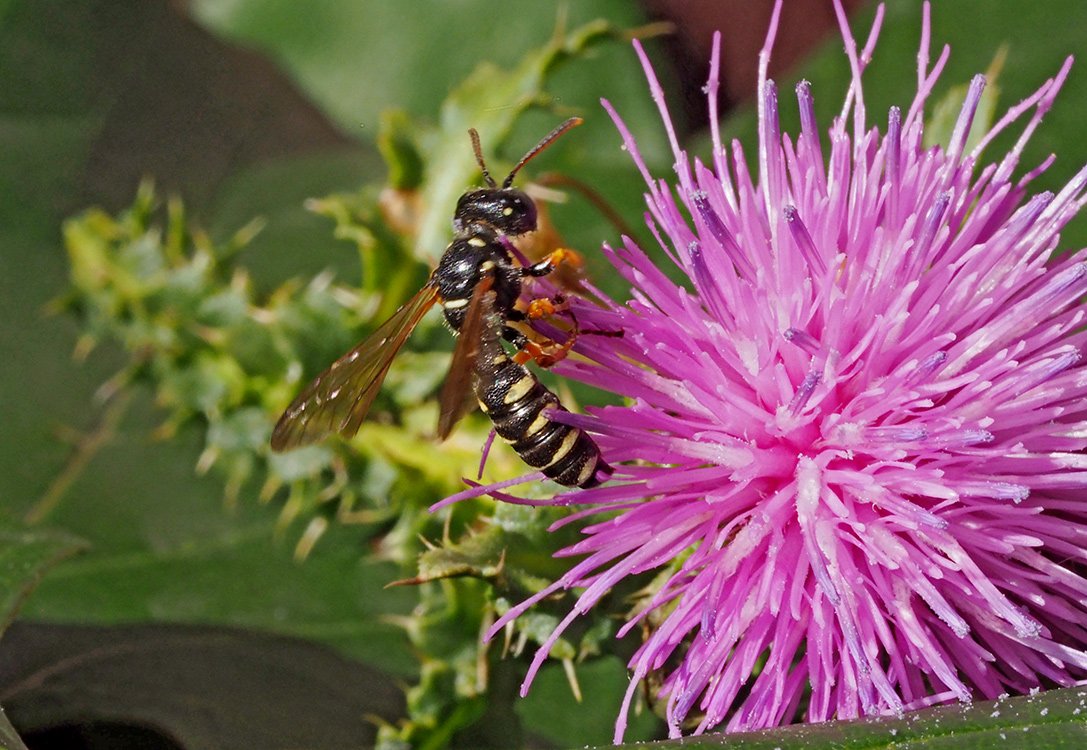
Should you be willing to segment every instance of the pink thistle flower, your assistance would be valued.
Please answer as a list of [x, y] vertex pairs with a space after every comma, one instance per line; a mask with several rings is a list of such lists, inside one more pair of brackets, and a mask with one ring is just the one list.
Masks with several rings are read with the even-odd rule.
[[[635, 42], [675, 154], [676, 186], [650, 176], [629, 130], [604, 101], [647, 184], [648, 224], [666, 256], [688, 279], [678, 286], [631, 239], [605, 253], [631, 286], [629, 302], [576, 308], [583, 329], [624, 330], [624, 338], [582, 336], [577, 347], [584, 360], [563, 362], [560, 372], [624, 397], [627, 404], [557, 417], [593, 432], [617, 476], [603, 487], [561, 494], [548, 502], [588, 506], [562, 522], [600, 515], [563, 554], [581, 557], [562, 578], [499, 618], [491, 635], [555, 590], [579, 589], [576, 605], [539, 650], [521, 690], [525, 691], [559, 635], [623, 578], [669, 566], [670, 575], [618, 634], [649, 621], [650, 633], [630, 661], [631, 682], [615, 728], [620, 742], [637, 684], [656, 672], [672, 737], [692, 715], [695, 731], [760, 729], [785, 723], [890, 714], [950, 700], [967, 701], [1073, 682], [1087, 677], [1087, 579], [1083, 577], [1087, 531], [1087, 368], [1081, 356], [1086, 334], [1087, 250], [1052, 259], [1061, 229], [1085, 203], [1086, 168], [1059, 193], [1028, 196], [1027, 185], [1052, 159], [1015, 181], [1023, 146], [1053, 102], [1072, 62], [999, 120], [970, 152], [965, 144], [986, 80], [974, 78], [947, 147], [923, 147], [923, 108], [948, 57], [947, 47], [929, 68], [930, 9], [925, 5], [916, 95], [907, 110], [891, 109], [884, 132], [867, 122], [861, 78], [875, 46], [883, 10], [860, 51], [835, 0], [853, 78], [823, 154], [808, 83], [796, 87], [802, 126], [796, 138], [779, 132], [777, 89], [765, 74], [782, 4], [779, 0], [760, 59], [758, 161], [754, 178], [738, 143], [723, 146], [716, 122], [719, 40], [715, 44], [708, 84], [713, 150], [711, 164], [689, 159], [678, 145], [657, 78]], [[1019, 142], [997, 162], [981, 166], [980, 155], [993, 136], [1025, 119]]]

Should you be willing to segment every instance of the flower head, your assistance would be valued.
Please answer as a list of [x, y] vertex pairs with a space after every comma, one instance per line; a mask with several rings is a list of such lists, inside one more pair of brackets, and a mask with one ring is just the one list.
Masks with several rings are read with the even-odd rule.
[[[1028, 195], [1028, 184], [1047, 164], [1015, 178], [1024, 144], [1053, 102], [1069, 65], [999, 120], [974, 147], [966, 143], [986, 80], [974, 78], [947, 146], [923, 147], [923, 109], [948, 56], [947, 48], [929, 68], [929, 17], [925, 6], [916, 96], [906, 110], [892, 109], [883, 129], [869, 124], [860, 79], [874, 49], [883, 10], [860, 51], [835, 2], [853, 75], [841, 115], [829, 128], [829, 151], [821, 147], [809, 84], [796, 87], [802, 126], [795, 138], [779, 132], [777, 90], [765, 73], [781, 6], [779, 1], [760, 60], [758, 164], [749, 166], [738, 143], [722, 145], [715, 114], [719, 56], [715, 48], [708, 84], [713, 148], [711, 163], [690, 159], [678, 146], [655, 74], [637, 46], [675, 153], [677, 185], [650, 176], [628, 129], [605, 101], [647, 185], [648, 222], [662, 252], [686, 279], [679, 285], [630, 239], [604, 252], [632, 288], [627, 302], [576, 308], [581, 327], [624, 331], [624, 337], [581, 337], [577, 349], [585, 359], [562, 363], [560, 372], [625, 397], [627, 403], [559, 417], [593, 432], [617, 475], [606, 486], [559, 496], [552, 502], [587, 506], [571, 518], [601, 517], [563, 554], [580, 557], [564, 577], [499, 619], [493, 633], [545, 596], [562, 589], [580, 589], [576, 605], [537, 654], [526, 687], [559, 634], [623, 578], [663, 567], [670, 574], [619, 635], [646, 621], [649, 634], [630, 661], [631, 684], [615, 730], [619, 740], [637, 683], [655, 672], [673, 737], [692, 716], [695, 731], [759, 729], [790, 722], [893, 713], [949, 700], [964, 701], [1073, 681], [1087, 676], [1087, 579], [1083, 578], [1087, 529], [1087, 368], [1083, 359], [1087, 250], [1052, 258], [1062, 226], [1085, 204], [1086, 169], [1058, 194]], [[1002, 159], [983, 165], [980, 156], [993, 137], [1018, 121], [1023, 135]]]

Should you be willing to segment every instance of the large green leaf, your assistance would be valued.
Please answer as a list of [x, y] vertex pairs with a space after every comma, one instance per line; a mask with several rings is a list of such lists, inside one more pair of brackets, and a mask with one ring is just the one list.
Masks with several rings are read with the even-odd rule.
[[[875, 719], [796, 726], [759, 732], [709, 735], [682, 740], [656, 743], [659, 748], [741, 748], [745, 750], [773, 750], [786, 747], [790, 750], [916, 750], [920, 748], [935, 750], [987, 750], [994, 747], [1025, 748], [1044, 748], [1048, 750], [1076, 750], [1087, 745], [1087, 688], [1068, 688], [1047, 691], [1033, 695], [965, 705], [945, 706], [911, 713], [900, 719]], [[619, 747], [634, 748], [640, 745], [628, 744]]]
[[[394, 722], [403, 712], [404, 697], [400, 686], [388, 675], [310, 641], [223, 627], [167, 625], [83, 626], [17, 622], [0, 646], [0, 685], [8, 712], [34, 747], [161, 747], [165, 744], [139, 743], [124, 738], [138, 730], [170, 739], [169, 747], [198, 748], [341, 748], [373, 746], [379, 722]], [[66, 726], [73, 730], [70, 744], [56, 741]]]
[[6, 713], [0, 707], [0, 750], [28, 750], [20, 738], [8, 719]]
[[[307, 566], [295, 563], [292, 553], [300, 528], [277, 535], [278, 508], [257, 506], [250, 497], [233, 515], [223, 504], [221, 480], [199, 479], [193, 469], [200, 452], [199, 438], [191, 431], [172, 443], [153, 442], [150, 435], [161, 419], [148, 399], [137, 396], [125, 417], [97, 403], [94, 391], [122, 362], [115, 351], [105, 347], [82, 365], [70, 359], [79, 333], [70, 319], [43, 315], [48, 302], [63, 290], [67, 273], [59, 229], [62, 218], [88, 201], [109, 199], [95, 190], [106, 184], [127, 200], [136, 185], [110, 183], [110, 174], [125, 175], [109, 161], [88, 170], [113, 103], [140, 88], [172, 91], [178, 106], [185, 106], [177, 77], [152, 83], [139, 77], [159, 69], [141, 62], [147, 37], [117, 38], [118, 29], [141, 29], [159, 39], [157, 51], [173, 60], [212, 61], [204, 35], [167, 32], [173, 23], [158, 2], [128, 6], [122, 20], [108, 2], [85, 0], [47, 5], [18, 0], [6, 5], [0, 33], [0, 255], [0, 348], [10, 365], [0, 370], [5, 406], [0, 438], [0, 493], [7, 513], [70, 529], [92, 543], [89, 554], [62, 567], [27, 603], [25, 614], [61, 621], [114, 623], [142, 619], [231, 623], [289, 632], [332, 643], [397, 673], [410, 673], [414, 666], [399, 630], [380, 618], [411, 608], [408, 592], [383, 590], [384, 583], [399, 576], [393, 565], [360, 564], [360, 540], [354, 529], [330, 532]], [[366, 169], [360, 158], [315, 158], [249, 170], [218, 185], [213, 231], [232, 231], [258, 211], [267, 214], [275, 236], [250, 251], [277, 258], [278, 268], [262, 278], [317, 269], [305, 253], [318, 244], [326, 264], [333, 256], [327, 221], [304, 212], [303, 198], [352, 185]], [[148, 145], [182, 145], [176, 131], [167, 135], [177, 114], [163, 111], [160, 103], [146, 106], [145, 131], [110, 147], [125, 150], [125, 164], [148, 162]], [[238, 122], [227, 125], [222, 139], [272, 137], [253, 129], [254, 123]], [[240, 146], [211, 171], [217, 175], [248, 166]], [[300, 266], [290, 269], [291, 243]], [[163, 182], [176, 183], [176, 175], [162, 174]]]
[[222, 35], [259, 47], [278, 60], [325, 111], [331, 113], [347, 132], [374, 139], [380, 114], [387, 109], [404, 109], [415, 115], [435, 120], [442, 100], [485, 59], [507, 68], [518, 63], [526, 50], [539, 46], [563, 16], [570, 29], [595, 18], [605, 18], [622, 27], [645, 22], [637, 7], [622, 0], [596, 0], [574, 3], [563, 9], [548, 3], [497, 3], [480, 0], [452, 3], [441, 0], [424, 0], [408, 3], [358, 2], [354, 0], [339, 0], [302, 4], [287, 0], [198, 0], [192, 4], [195, 17]]
[[4, 524], [0, 529], [0, 631], [10, 623], [26, 597], [38, 583], [45, 571], [86, 546], [83, 542], [65, 533], [45, 530], [29, 530]]
[[226, 513], [220, 480], [193, 474], [200, 448], [193, 431], [186, 431], [168, 445], [147, 443], [147, 431], [153, 426], [153, 406], [145, 398], [135, 401], [114, 442], [103, 449], [50, 516], [50, 523], [76, 529], [95, 545], [90, 552], [54, 571], [27, 603], [24, 615], [59, 622], [118, 623], [147, 620], [226, 624], [272, 630], [331, 643], [372, 664], [400, 674], [410, 674], [414, 667], [401, 631], [383, 618], [408, 612], [414, 600], [409, 590], [383, 588], [398, 575], [395, 565], [361, 561], [357, 529], [334, 526], [303, 565], [292, 555], [299, 528], [277, 538], [278, 508], [246, 502]]
[[[41, 530], [30, 530], [5, 523], [0, 526], [0, 634], [5, 630], [18, 611], [23, 601], [48, 569], [86, 546], [82, 541], [64, 533]], [[0, 750], [27, 750], [1, 707], [0, 707]]]
[[[527, 696], [517, 702], [515, 708], [528, 731], [550, 738], [558, 747], [573, 748], [588, 745], [607, 746], [613, 738], [615, 718], [628, 684], [628, 672], [621, 660], [611, 655], [572, 667], [569, 674], [561, 664], [549, 663], [540, 672]], [[661, 722], [650, 710], [632, 711], [626, 736], [628, 742], [643, 742], [661, 736]], [[574, 696], [574, 683], [580, 692]]]
[[384, 170], [374, 149], [352, 148], [299, 156], [291, 156], [256, 164], [236, 171], [220, 185], [209, 211], [208, 229], [215, 238], [225, 238], [258, 216], [264, 222], [261, 230], [245, 247], [237, 261], [252, 274], [258, 288], [270, 289], [293, 277], [308, 278], [328, 269], [335, 270], [337, 279], [349, 284], [357, 283], [359, 272], [357, 255], [348, 244], [333, 237], [330, 222], [307, 208], [307, 200], [333, 192], [353, 189], [361, 182], [380, 178]]

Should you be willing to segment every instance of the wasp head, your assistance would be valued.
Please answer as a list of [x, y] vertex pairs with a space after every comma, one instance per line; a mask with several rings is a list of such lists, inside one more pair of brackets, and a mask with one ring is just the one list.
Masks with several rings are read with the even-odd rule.
[[537, 211], [534, 203], [523, 191], [510, 187], [520, 169], [566, 131], [582, 122], [581, 118], [572, 117], [557, 127], [524, 155], [499, 186], [489, 173], [482, 154], [479, 135], [474, 128], [469, 130], [474, 154], [487, 187], [465, 193], [459, 200], [454, 217], [454, 227], [459, 232], [468, 224], [474, 222], [488, 225], [500, 233], [509, 236], [515, 236], [534, 231], [537, 226]]
[[459, 231], [469, 223], [479, 223], [487, 225], [507, 236], [515, 236], [534, 231], [537, 226], [537, 209], [532, 199], [520, 189], [507, 187], [495, 188], [483, 188], [463, 194], [458, 201], [454, 217], [454, 226]]

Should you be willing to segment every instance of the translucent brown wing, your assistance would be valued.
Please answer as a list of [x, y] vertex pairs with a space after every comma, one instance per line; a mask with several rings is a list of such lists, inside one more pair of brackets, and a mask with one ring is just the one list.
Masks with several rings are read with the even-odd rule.
[[470, 387], [474, 376], [475, 361], [480, 349], [481, 335], [493, 335], [487, 324], [494, 309], [493, 276], [484, 276], [474, 289], [459, 333], [448, 373], [440, 394], [440, 411], [437, 435], [443, 441], [451, 432], [454, 426], [475, 401]]
[[334, 432], [350, 438], [357, 432], [378, 392], [393, 360], [423, 316], [438, 298], [437, 288], [429, 283], [400, 308], [368, 338], [336, 361], [305, 388], [284, 412], [273, 430], [271, 444], [273, 450], [282, 451], [312, 443]]

